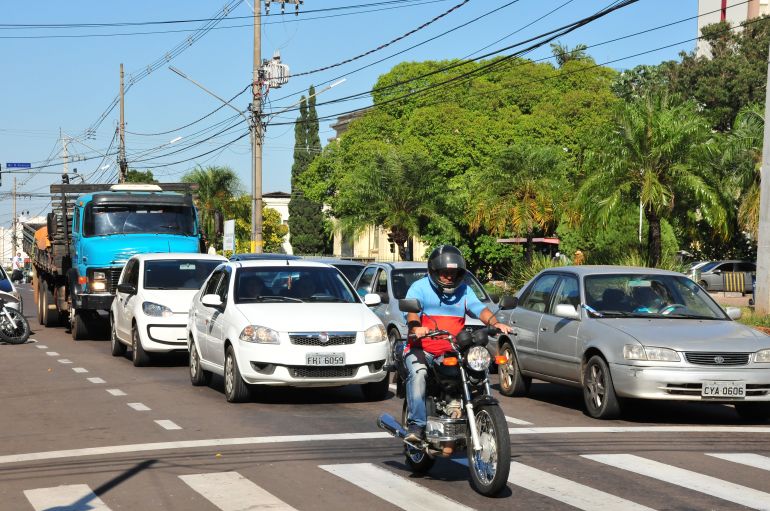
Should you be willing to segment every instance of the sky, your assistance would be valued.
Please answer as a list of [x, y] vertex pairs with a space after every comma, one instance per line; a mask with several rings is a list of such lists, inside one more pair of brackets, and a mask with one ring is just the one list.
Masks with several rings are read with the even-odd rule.
[[[93, 133], [88, 133], [119, 93], [119, 65], [123, 62], [127, 84], [132, 76], [135, 81], [125, 95], [126, 149], [130, 168], [151, 169], [157, 180], [171, 183], [196, 166], [229, 165], [241, 179], [244, 192], [252, 189], [249, 136], [226, 146], [248, 130], [235, 111], [167, 68], [173, 66], [220, 97], [233, 98], [232, 105], [244, 113], [251, 100], [248, 88], [252, 75], [253, 41], [252, 18], [253, 0], [182, 0], [111, 2], [100, 0], [13, 2], [6, 0], [0, 4], [0, 52], [3, 64], [0, 82], [0, 161], [3, 171], [0, 193], [0, 226], [9, 227], [12, 221], [11, 193], [15, 176], [18, 194], [48, 194], [50, 184], [60, 182], [63, 169], [61, 136], [70, 137], [68, 170], [82, 175], [85, 182], [116, 182], [117, 172], [114, 137], [119, 117], [118, 107], [109, 112]], [[305, 0], [297, 17], [292, 4], [280, 16], [280, 4], [273, 2], [269, 17], [262, 11], [262, 58], [270, 58], [276, 50], [294, 75], [333, 65], [327, 70], [292, 77], [284, 87], [268, 91], [264, 111], [277, 113], [269, 119], [263, 146], [263, 192], [289, 191], [295, 130], [289, 123], [297, 118], [296, 103], [312, 84], [319, 90], [343, 76], [346, 81], [318, 95], [319, 104], [372, 89], [378, 77], [400, 62], [464, 58], [503, 48], [592, 14], [613, 2], [600, 0]], [[569, 47], [584, 42], [595, 61], [620, 70], [679, 58], [679, 53], [693, 51], [697, 34], [697, 0], [641, 0], [558, 39]], [[16, 214], [33, 216], [48, 212], [48, 198], [18, 196]], [[359, 100], [318, 106], [318, 117], [332, 116], [372, 104], [367, 94]], [[7, 162], [28, 162], [36, 168], [31, 172], [8, 174]], [[529, 58], [553, 62], [548, 45], [529, 54]], [[414, 30], [409, 36], [352, 62], [333, 66], [375, 49]], [[218, 16], [225, 4], [238, 5], [219, 23], [203, 21]], [[320, 124], [322, 144], [335, 135], [328, 121]], [[605, 44], [600, 43], [680, 21], [670, 26]], [[214, 28], [204, 34], [198, 29], [212, 24]]]

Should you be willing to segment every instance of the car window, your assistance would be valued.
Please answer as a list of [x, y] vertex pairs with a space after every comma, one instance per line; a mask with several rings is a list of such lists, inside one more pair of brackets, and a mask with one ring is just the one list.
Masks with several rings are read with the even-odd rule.
[[200, 296], [211, 294], [216, 294], [216, 290], [224, 272], [223, 270], [218, 270], [213, 273], [209, 279], [206, 284], [203, 292]]
[[305, 267], [301, 268], [273, 267], [261, 267], [241, 268], [236, 271], [235, 284], [235, 303], [248, 303], [281, 301], [294, 303], [309, 302], [318, 302], [361, 303], [352, 287], [342, 274], [332, 267]]
[[577, 278], [570, 276], [564, 276], [559, 283], [556, 291], [554, 297], [552, 312], [557, 305], [564, 304], [572, 305], [577, 309], [579, 306], [579, 286]]
[[335, 264], [334, 266], [338, 269], [347, 277], [350, 282], [354, 282], [364, 267], [356, 264]]
[[388, 290], [387, 285], [387, 274], [384, 269], [380, 269], [377, 275], [376, 282], [374, 289], [374, 293], [382, 293], [387, 294]]
[[215, 293], [219, 296], [224, 305], [227, 301], [229, 289], [230, 276], [231, 272], [229, 267], [224, 267], [223, 275], [218, 285]]
[[727, 272], [732, 271], [733, 267], [733, 263], [724, 263], [715, 267], [712, 271], [714, 271], [719, 270], [724, 272], [727, 271]]
[[356, 292], [361, 296], [363, 296], [369, 292], [371, 288], [371, 284], [377, 270], [377, 267], [369, 267], [364, 270], [360, 277], [359, 281], [357, 285]]
[[701, 273], [710, 271], [720, 263], [718, 262], [709, 262], [698, 268]]
[[419, 268], [413, 268], [409, 269], [400, 269], [391, 271], [392, 290], [393, 296], [397, 299], [404, 299], [410, 287], [413, 283], [422, 278], [427, 274], [427, 269]]
[[479, 300], [483, 302], [490, 302], [491, 300], [487, 294], [483, 287], [477, 279], [470, 273], [466, 273], [464, 278], [464, 282], [469, 286]]
[[548, 274], [540, 277], [535, 281], [525, 293], [523, 300], [519, 305], [523, 308], [537, 312], [544, 312], [549, 304], [552, 292], [555, 285], [559, 278], [559, 274]]
[[756, 271], [756, 266], [754, 263], [746, 262], [741, 262], [736, 264], [735, 272], [752, 272]]
[[208, 276], [222, 262], [217, 260], [165, 259], [161, 260], [145, 260], [143, 276], [145, 289], [199, 289]]
[[138, 288], [139, 266], [139, 261], [134, 259], [134, 263], [131, 267], [127, 273], [126, 277], [126, 282]]
[[122, 273], [120, 283], [129, 283], [129, 279], [131, 272], [132, 269], [137, 263], [136, 259], [130, 259], [127, 264], [125, 269]]

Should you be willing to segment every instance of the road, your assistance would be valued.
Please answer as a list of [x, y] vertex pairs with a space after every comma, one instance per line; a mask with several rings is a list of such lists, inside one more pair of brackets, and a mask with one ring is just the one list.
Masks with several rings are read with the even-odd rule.
[[505, 510], [518, 509], [770, 509], [770, 424], [741, 424], [731, 407], [719, 405], [635, 402], [622, 421], [596, 421], [583, 414], [581, 392], [535, 381], [530, 397], [517, 399], [500, 397], [511, 431], [511, 475], [508, 488], [499, 498], [489, 499], [472, 492], [463, 460], [440, 460], [427, 477], [413, 477], [405, 468], [399, 443], [375, 427], [376, 416], [383, 411], [399, 416], [402, 402], [393, 396], [381, 403], [364, 402], [357, 387], [334, 389], [268, 389], [246, 404], [227, 404], [220, 379], [214, 378], [210, 387], [191, 387], [185, 357], [165, 356], [150, 368], [135, 368], [127, 357], [111, 357], [108, 340], [75, 341], [62, 329], [44, 329], [34, 319], [30, 286], [24, 283], [22, 290], [34, 333], [30, 342], [20, 346], [0, 345], [0, 510], [219, 510], [274, 509], [322, 510], [463, 509]]

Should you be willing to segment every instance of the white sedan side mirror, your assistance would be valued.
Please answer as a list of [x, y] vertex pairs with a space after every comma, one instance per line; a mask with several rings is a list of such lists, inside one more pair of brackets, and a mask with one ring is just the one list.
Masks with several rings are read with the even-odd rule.
[[364, 303], [368, 306], [375, 306], [380, 304], [382, 300], [381, 301], [381, 297], [377, 294], [373, 293], [367, 293], [364, 297]]
[[211, 307], [219, 307], [223, 304], [220, 296], [215, 294], [208, 294], [201, 297], [201, 302], [204, 306]]
[[557, 304], [554, 311], [554, 315], [565, 318], [570, 319], [579, 319], [580, 316], [579, 313], [573, 305], [567, 304]]
[[740, 308], [734, 307], [727, 307], [726, 310], [727, 315], [733, 320], [737, 320], [741, 318], [742, 314], [742, 312]]

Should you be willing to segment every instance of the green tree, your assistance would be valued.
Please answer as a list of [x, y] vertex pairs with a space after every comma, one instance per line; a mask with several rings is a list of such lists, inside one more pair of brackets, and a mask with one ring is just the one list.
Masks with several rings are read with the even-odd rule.
[[210, 246], [221, 235], [222, 223], [231, 213], [232, 198], [237, 197], [241, 194], [241, 186], [239, 178], [230, 167], [222, 166], [210, 166], [205, 168], [198, 167], [182, 176], [182, 182], [198, 184], [197, 197], [197, 204], [201, 226]]
[[153, 174], [151, 170], [144, 171], [144, 172], [132, 169], [128, 169], [126, 176], [126, 183], [146, 183], [150, 184], [155, 183], [159, 183], [154, 178]]
[[[241, 253], [250, 251], [251, 241], [251, 197], [245, 194], [231, 200], [227, 208], [231, 213], [230, 218], [235, 219], [236, 251]], [[280, 214], [273, 208], [263, 207], [263, 250], [267, 253], [283, 253], [283, 240], [288, 231], [288, 227], [281, 222]]]
[[483, 169], [475, 175], [471, 182], [471, 194], [475, 199], [470, 203], [468, 219], [472, 232], [482, 227], [499, 236], [510, 235], [526, 237], [525, 261], [528, 265], [532, 260], [533, 246], [532, 239], [538, 233], [551, 233], [555, 229], [562, 206], [561, 202], [566, 185], [566, 168], [563, 152], [555, 148], [524, 145], [516, 145], [502, 152], [498, 164]]
[[697, 170], [692, 161], [693, 150], [708, 140], [710, 135], [706, 123], [696, 112], [693, 103], [674, 104], [666, 95], [651, 94], [643, 98], [619, 106], [612, 126], [604, 132], [597, 150], [590, 156], [589, 174], [578, 191], [577, 204], [586, 212], [586, 217], [596, 225], [601, 225], [620, 208], [641, 204], [648, 227], [648, 261], [651, 266], [657, 266], [661, 259], [661, 219], [670, 217], [678, 198], [686, 198], [698, 209], [699, 215], [716, 230], [724, 231], [726, 214], [719, 196]]
[[307, 168], [321, 151], [318, 120], [315, 106], [316, 102], [315, 91], [312, 85], [309, 90], [309, 99], [302, 97], [300, 103], [300, 114], [295, 125], [295, 138], [294, 159], [291, 182], [292, 190], [289, 205], [289, 225], [292, 247], [295, 252], [301, 254], [316, 254], [328, 252], [329, 239], [322, 209], [322, 203], [311, 200], [301, 191], [298, 183]]
[[567, 45], [559, 42], [549, 44], [557, 63], [558, 67], [562, 67], [566, 62], [577, 60], [585, 60], [591, 58], [587, 55], [586, 51], [588, 47], [584, 44], [577, 44], [574, 48], [570, 49]]

